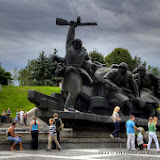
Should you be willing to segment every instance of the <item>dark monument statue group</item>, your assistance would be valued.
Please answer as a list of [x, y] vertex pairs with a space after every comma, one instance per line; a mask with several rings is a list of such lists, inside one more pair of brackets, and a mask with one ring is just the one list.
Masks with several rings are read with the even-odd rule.
[[[128, 69], [128, 65], [124, 62], [118, 64], [114, 64], [109, 68], [102, 64], [98, 62], [93, 62], [82, 45], [82, 41], [79, 39], [75, 39], [75, 28], [78, 26], [92, 25], [93, 26], [98, 24], [96, 23], [81, 23], [80, 17], [78, 17], [77, 22], [71, 21], [69, 22], [65, 20], [57, 18], [55, 23], [58, 25], [70, 25], [69, 29], [66, 42], [66, 54], [64, 58], [60, 57], [54, 54], [51, 60], [59, 62], [55, 72], [57, 76], [63, 77], [62, 87], [61, 94], [53, 93], [49, 96], [43, 94], [35, 91], [29, 90], [28, 98], [31, 102], [35, 103], [37, 107], [45, 112], [45, 110], [49, 111], [56, 110], [64, 111], [65, 108], [68, 112], [73, 114], [78, 112], [90, 114], [103, 115], [111, 115], [114, 107], [117, 105], [121, 107], [121, 114], [125, 116], [126, 115], [134, 114], [135, 116], [143, 118], [147, 118], [150, 116], [158, 116], [159, 114], [158, 110], [160, 102], [160, 77], [151, 72], [146, 70], [145, 66], [141, 65], [136, 68], [131, 73]], [[39, 115], [40, 117], [43, 115]]]

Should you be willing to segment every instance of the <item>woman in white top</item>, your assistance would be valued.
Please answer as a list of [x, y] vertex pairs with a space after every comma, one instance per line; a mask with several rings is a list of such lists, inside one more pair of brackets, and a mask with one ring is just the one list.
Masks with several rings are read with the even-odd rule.
[[23, 112], [21, 108], [19, 113], [20, 115], [20, 124], [22, 125], [23, 124], [23, 120], [24, 110]]
[[121, 119], [119, 116], [118, 112], [120, 111], [120, 107], [118, 106], [117, 105], [114, 109], [112, 116], [113, 117], [111, 117], [116, 129], [116, 130], [113, 131], [111, 135], [110, 133], [110, 137], [113, 138], [114, 138], [115, 133], [116, 134], [116, 138], [121, 138], [119, 136], [120, 126], [119, 122]]

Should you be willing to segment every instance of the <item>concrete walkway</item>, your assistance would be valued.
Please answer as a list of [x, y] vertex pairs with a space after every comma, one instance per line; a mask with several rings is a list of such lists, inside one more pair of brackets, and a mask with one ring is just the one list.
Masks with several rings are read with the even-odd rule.
[[160, 153], [158, 153], [154, 150], [151, 150], [151, 152], [143, 151], [134, 151], [132, 152], [125, 149], [117, 149], [119, 148], [111, 149], [102, 149], [96, 148], [98, 149], [68, 149], [60, 151], [56, 150], [52, 150], [51, 152], [46, 152], [45, 150], [31, 151], [0, 151], [0, 160], [8, 160], [6, 159], [13, 160], [28, 160], [32, 159], [37, 160], [125, 160], [136, 160], [134, 159], [148, 160], [152, 159], [153, 160], [159, 160], [160, 158]]

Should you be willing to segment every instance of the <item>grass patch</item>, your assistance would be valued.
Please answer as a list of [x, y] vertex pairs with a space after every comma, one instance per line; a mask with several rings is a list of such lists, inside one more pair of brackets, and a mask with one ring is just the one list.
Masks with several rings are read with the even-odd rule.
[[20, 87], [12, 86], [2, 86], [2, 91], [0, 93], [0, 115], [4, 109], [5, 111], [9, 108], [11, 109], [12, 113], [11, 118], [12, 116], [12, 118], [16, 116], [16, 112], [17, 108], [19, 111], [21, 107], [23, 111], [26, 110], [28, 111], [35, 107], [35, 105], [33, 103], [29, 102], [28, 97], [28, 90], [30, 89], [38, 91], [47, 95], [51, 95], [49, 94], [56, 92], [56, 93], [60, 93], [60, 89], [59, 87], [47, 86], [18, 86]]

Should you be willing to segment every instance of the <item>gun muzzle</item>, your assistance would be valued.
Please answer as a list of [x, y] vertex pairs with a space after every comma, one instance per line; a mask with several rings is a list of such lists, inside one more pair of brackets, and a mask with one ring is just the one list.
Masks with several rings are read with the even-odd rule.
[[60, 18], [56, 18], [56, 24], [59, 25], [69, 25], [68, 21]]

